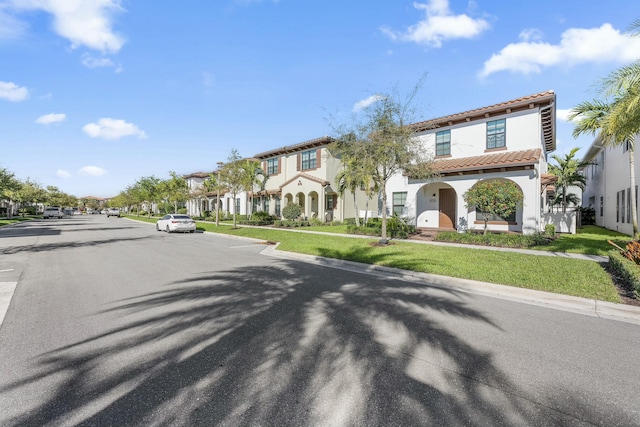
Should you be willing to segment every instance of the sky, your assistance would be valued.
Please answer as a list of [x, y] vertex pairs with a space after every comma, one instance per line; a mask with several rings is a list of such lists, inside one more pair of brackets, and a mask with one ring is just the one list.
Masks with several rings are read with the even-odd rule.
[[383, 93], [396, 93], [403, 100], [423, 79], [413, 103], [420, 121], [466, 111], [549, 90], [557, 94], [557, 149], [553, 154], [563, 156], [576, 146], [581, 157], [594, 137], [572, 138], [573, 125], [565, 120], [567, 112], [581, 102], [598, 98], [597, 83], [617, 68], [640, 58], [640, 37], [632, 38], [625, 33], [640, 16], [638, 0], [611, 0], [604, 8], [601, 0], [476, 1], [332, 0], [0, 0], [0, 164], [22, 180], [27, 178], [76, 196], [113, 197], [143, 176], [169, 177], [169, 171], [181, 174], [217, 170], [216, 162], [225, 162], [235, 148], [243, 157], [329, 135]]

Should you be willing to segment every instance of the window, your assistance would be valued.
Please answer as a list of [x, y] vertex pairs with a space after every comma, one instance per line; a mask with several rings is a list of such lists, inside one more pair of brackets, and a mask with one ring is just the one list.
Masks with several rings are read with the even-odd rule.
[[240, 212], [240, 198], [236, 198], [235, 203], [235, 209], [234, 213], [239, 214]]
[[332, 210], [335, 208], [334, 203], [334, 199], [333, 195], [327, 195], [326, 198], [326, 209], [328, 210]]
[[487, 122], [487, 149], [501, 148], [506, 146], [506, 140], [505, 135], [506, 121], [504, 118], [499, 120], [491, 121]]
[[601, 196], [600, 199], [600, 209], [599, 213], [600, 215], [598, 216], [602, 217], [603, 215], [603, 196]]
[[269, 197], [265, 197], [263, 203], [264, 208], [264, 212], [270, 213], [270, 199]]
[[445, 131], [437, 132], [436, 135], [436, 156], [441, 156], [450, 155], [451, 133], [450, 129]]
[[631, 202], [630, 198], [631, 192], [629, 187], [627, 190], [627, 223], [630, 223], [631, 221]]
[[268, 159], [267, 162], [267, 175], [275, 175], [279, 173], [278, 166], [279, 160], [278, 158], [274, 158], [272, 159]]
[[275, 214], [278, 218], [281, 214], [281, 201], [279, 196], [276, 196], [275, 199]]
[[316, 168], [316, 150], [314, 149], [315, 150], [306, 151], [301, 153], [301, 170], [305, 170], [314, 169]]
[[402, 216], [403, 210], [405, 206], [406, 200], [407, 192], [394, 192], [393, 195], [393, 213], [398, 216]]
[[620, 209], [619, 207], [620, 213], [620, 221], [618, 222], [624, 223], [625, 221], [625, 190], [621, 190], [623, 191], [620, 191]]

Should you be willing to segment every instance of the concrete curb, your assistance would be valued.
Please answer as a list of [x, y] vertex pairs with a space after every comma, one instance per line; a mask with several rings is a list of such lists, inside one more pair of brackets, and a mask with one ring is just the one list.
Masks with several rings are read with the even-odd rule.
[[534, 305], [607, 319], [640, 325], [640, 307], [625, 305], [566, 295], [471, 280], [455, 278], [427, 273], [416, 272], [382, 266], [371, 265], [348, 261], [282, 251], [278, 250], [277, 244], [268, 246], [260, 253], [264, 255], [284, 259], [288, 259], [311, 263], [333, 268], [373, 275], [384, 278], [408, 281], [438, 288], [480, 295]]

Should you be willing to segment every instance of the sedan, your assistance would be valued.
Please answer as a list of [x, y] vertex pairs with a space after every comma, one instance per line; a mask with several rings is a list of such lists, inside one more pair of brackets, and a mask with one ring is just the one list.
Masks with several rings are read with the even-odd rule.
[[167, 214], [161, 218], [157, 221], [156, 226], [157, 231], [176, 232], [187, 232], [194, 233], [196, 229], [196, 223], [190, 216], [181, 214]]

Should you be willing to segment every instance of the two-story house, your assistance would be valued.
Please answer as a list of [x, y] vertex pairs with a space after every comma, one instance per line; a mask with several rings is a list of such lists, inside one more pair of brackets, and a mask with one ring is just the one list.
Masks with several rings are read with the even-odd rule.
[[[583, 194], [582, 207], [590, 207], [594, 209], [596, 225], [630, 235], [634, 234], [631, 219], [631, 196], [629, 152], [630, 147], [628, 143], [615, 146], [603, 146], [602, 138], [598, 134], [582, 159], [587, 165], [583, 170], [586, 180], [586, 186]], [[640, 180], [640, 167], [636, 160], [634, 171], [636, 180]], [[638, 206], [638, 190], [637, 185], [633, 190]], [[636, 136], [633, 146], [637, 147], [640, 140], [640, 136]]]
[[555, 92], [548, 91], [468, 111], [413, 124], [415, 135], [433, 155], [435, 169], [441, 174], [438, 178], [427, 180], [413, 180], [406, 175], [398, 174], [387, 185], [387, 198], [392, 204], [389, 210], [409, 219], [419, 228], [449, 229], [453, 230], [482, 229], [485, 224], [476, 210], [467, 208], [462, 196], [477, 182], [497, 179], [510, 180], [518, 186], [524, 196], [522, 206], [509, 218], [492, 218], [488, 225], [491, 230], [521, 232], [526, 234], [543, 230], [545, 221], [543, 214], [547, 201], [545, 188], [548, 183], [547, 166], [547, 154], [555, 149]]
[[[355, 203], [349, 203], [354, 197], [347, 189], [343, 197], [338, 194], [338, 188], [335, 179], [342, 167], [341, 161], [330, 154], [329, 147], [332, 139], [326, 136], [304, 142], [279, 148], [256, 154], [254, 158], [260, 160], [266, 178], [262, 187], [253, 192], [254, 211], [263, 210], [280, 217], [282, 210], [287, 204], [297, 203], [303, 208], [303, 216], [310, 219], [315, 218], [328, 222], [333, 220], [342, 221], [347, 218], [355, 218]], [[364, 192], [356, 191], [360, 206], [366, 205]]]

